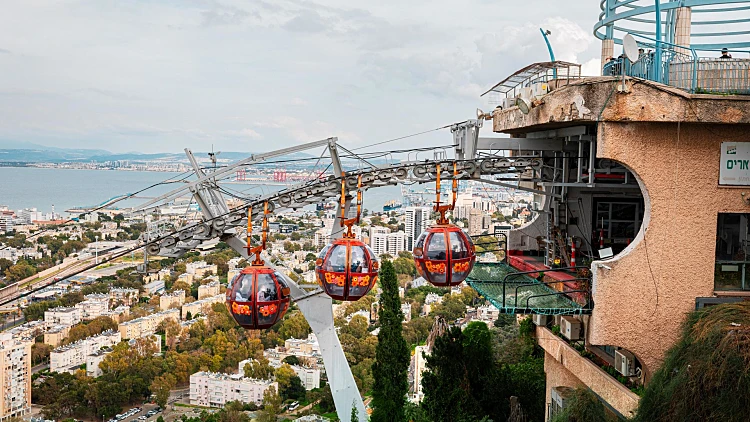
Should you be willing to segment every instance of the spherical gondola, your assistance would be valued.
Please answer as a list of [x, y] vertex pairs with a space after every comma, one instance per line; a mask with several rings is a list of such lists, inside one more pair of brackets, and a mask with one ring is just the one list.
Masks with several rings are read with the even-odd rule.
[[269, 328], [282, 319], [289, 306], [290, 300], [290, 281], [281, 273], [267, 266], [260, 256], [266, 245], [268, 229], [268, 204], [266, 203], [264, 210], [264, 215], [261, 245], [251, 248], [250, 241], [252, 230], [252, 210], [248, 210], [248, 238], [247, 243], [248, 255], [254, 254], [255, 258], [251, 265], [245, 268], [229, 282], [226, 294], [226, 304], [230, 313], [238, 324], [246, 329], [264, 329]]
[[369, 246], [356, 238], [352, 232], [352, 225], [358, 223], [360, 218], [362, 198], [361, 183], [361, 175], [358, 179], [357, 204], [357, 216], [352, 219], [345, 219], [346, 183], [345, 174], [342, 175], [341, 210], [341, 227], [346, 227], [347, 229], [342, 238], [334, 240], [321, 251], [317, 260], [315, 269], [318, 282], [328, 295], [334, 299], [346, 301], [355, 301], [366, 295], [376, 283], [379, 269], [379, 263], [376, 256]]
[[416, 267], [419, 274], [432, 284], [439, 287], [445, 287], [459, 285], [465, 280], [473, 268], [476, 258], [474, 245], [470, 237], [465, 234], [461, 228], [450, 223], [445, 216], [446, 212], [454, 209], [456, 200], [458, 184], [456, 163], [453, 167], [454, 173], [452, 190], [453, 199], [451, 204], [441, 205], [440, 198], [441, 192], [440, 188], [441, 164], [437, 164], [436, 183], [436, 193], [437, 197], [434, 210], [440, 214], [436, 223], [421, 234], [414, 246], [413, 253]]

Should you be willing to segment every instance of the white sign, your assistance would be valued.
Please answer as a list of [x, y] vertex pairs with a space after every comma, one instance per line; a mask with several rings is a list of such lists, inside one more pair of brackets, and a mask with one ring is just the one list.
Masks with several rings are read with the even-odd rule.
[[720, 175], [719, 182], [720, 185], [750, 185], [750, 142], [722, 142], [721, 147]]

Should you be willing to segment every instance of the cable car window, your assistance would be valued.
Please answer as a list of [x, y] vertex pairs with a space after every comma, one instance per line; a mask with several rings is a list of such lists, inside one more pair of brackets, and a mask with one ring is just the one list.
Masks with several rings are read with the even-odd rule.
[[416, 243], [415, 248], [423, 248], [426, 236], [427, 236], [427, 232], [423, 232], [418, 239]]
[[240, 301], [247, 302], [252, 301], [252, 288], [253, 274], [240, 274], [236, 279], [236, 283], [239, 283], [236, 288], [235, 299], [236, 301]]
[[257, 302], [263, 302], [274, 301], [278, 300], [278, 295], [276, 290], [276, 286], [273, 278], [271, 274], [265, 273], [260, 273], [256, 276], [258, 277], [257, 298]]
[[283, 274], [276, 271], [274, 274], [281, 288], [287, 287], [289, 286], [289, 282], [287, 280], [287, 276]]
[[323, 259], [324, 259], [328, 251], [331, 247], [331, 245], [329, 244], [324, 247], [319, 254], [318, 258]]
[[434, 233], [429, 239], [429, 241], [426, 255], [428, 260], [446, 260], [446, 254], [445, 235], [442, 233]]
[[449, 233], [451, 248], [451, 259], [462, 259], [468, 257], [468, 253], [464, 240], [461, 235], [457, 232], [451, 232]]
[[367, 269], [368, 267], [365, 255], [365, 252], [363, 248], [358, 246], [351, 246], [350, 267], [350, 271], [355, 273], [359, 273], [368, 272]]
[[346, 266], [346, 245], [335, 245], [332, 250], [326, 263], [325, 271], [341, 272], [345, 272]]
[[370, 257], [374, 262], [378, 262], [379, 261], [377, 256], [374, 252], [369, 245], [365, 245], [365, 247]]

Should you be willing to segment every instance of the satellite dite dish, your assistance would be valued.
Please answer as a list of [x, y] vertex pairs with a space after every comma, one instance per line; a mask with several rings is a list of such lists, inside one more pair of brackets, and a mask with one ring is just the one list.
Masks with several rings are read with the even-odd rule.
[[622, 39], [623, 50], [625, 55], [631, 62], [635, 62], [639, 59], [639, 55], [638, 48], [635, 38], [630, 34], [626, 34]]

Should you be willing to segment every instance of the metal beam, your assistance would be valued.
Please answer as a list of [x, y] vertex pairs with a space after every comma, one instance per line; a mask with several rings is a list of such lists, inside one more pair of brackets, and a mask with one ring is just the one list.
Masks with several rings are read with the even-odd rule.
[[503, 187], [529, 192], [541, 195], [550, 196], [554, 197], [561, 198], [561, 195], [551, 193], [541, 190], [527, 188], [510, 184], [489, 179], [477, 179], [476, 181], [490, 184]]
[[[303, 144], [296, 146], [277, 150], [266, 153], [254, 155], [231, 165], [220, 169], [211, 174], [213, 178], [218, 178], [231, 173], [238, 167], [249, 164], [261, 162], [268, 159], [314, 148], [328, 145], [331, 140], [335, 142], [336, 138], [326, 138], [328, 139]], [[182, 193], [201, 182], [201, 180], [197, 180], [185, 184], [183, 187], [175, 189], [133, 209], [134, 212], [142, 210]]]
[[562, 139], [554, 138], [536, 138], [532, 139], [526, 138], [502, 138], [480, 137], [477, 144], [477, 150], [509, 150], [514, 151], [521, 150], [544, 151], [559, 151], [563, 150], [564, 146]]
[[546, 131], [532, 132], [526, 133], [526, 138], [563, 138], [573, 136], [585, 135], [587, 130], [586, 126], [575, 126], [572, 127], [557, 129]]

